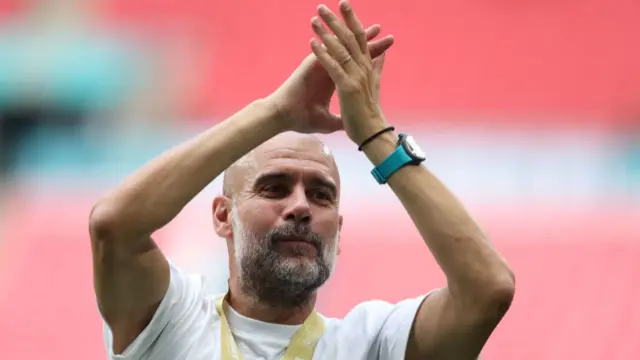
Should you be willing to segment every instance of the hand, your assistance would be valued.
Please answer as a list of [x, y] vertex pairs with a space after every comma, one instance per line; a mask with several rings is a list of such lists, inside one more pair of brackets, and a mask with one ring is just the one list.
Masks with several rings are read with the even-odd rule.
[[[265, 99], [275, 107], [287, 130], [305, 133], [329, 133], [343, 129], [343, 122], [340, 115], [332, 114], [329, 109], [330, 100], [335, 90], [334, 82], [329, 76], [314, 54], [309, 54], [287, 80], [272, 94]], [[374, 41], [368, 42], [380, 34], [380, 25], [375, 25], [365, 30], [363, 28], [364, 48], [369, 57], [376, 59], [392, 46], [394, 41], [393, 37], [387, 36]]]
[[[313, 38], [311, 42], [312, 50], [337, 87], [344, 127], [351, 140], [358, 144], [376, 132], [387, 126], [379, 106], [379, 87], [384, 55], [374, 59], [367, 50], [367, 37], [364, 29], [347, 0], [341, 0], [339, 7], [344, 23], [324, 5], [317, 7], [322, 23], [318, 17], [311, 18], [312, 30], [321, 38], [323, 45]], [[332, 34], [324, 27], [323, 22], [331, 30]]]

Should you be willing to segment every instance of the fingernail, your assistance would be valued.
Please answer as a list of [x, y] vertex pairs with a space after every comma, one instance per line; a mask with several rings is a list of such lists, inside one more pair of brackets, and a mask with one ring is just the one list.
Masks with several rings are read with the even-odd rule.
[[318, 11], [322, 14], [326, 14], [328, 11], [328, 7], [327, 9], [326, 5], [323, 4], [318, 7]]
[[340, 6], [341, 6], [343, 10], [348, 11], [351, 9], [348, 1], [345, 1], [341, 2]]
[[316, 26], [320, 26], [320, 22], [318, 18], [317, 17], [313, 17], [312, 20], [312, 25]]

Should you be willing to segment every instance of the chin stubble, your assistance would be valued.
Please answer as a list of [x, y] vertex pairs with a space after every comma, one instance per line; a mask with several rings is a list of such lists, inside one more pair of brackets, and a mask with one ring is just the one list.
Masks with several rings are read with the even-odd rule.
[[293, 226], [285, 226], [271, 231], [262, 237], [248, 232], [239, 220], [235, 205], [232, 212], [234, 231], [234, 248], [236, 264], [242, 288], [250, 296], [255, 297], [257, 301], [269, 306], [279, 308], [287, 308], [303, 306], [318, 288], [323, 285], [330, 276], [334, 269], [337, 252], [337, 239], [329, 245], [321, 242], [317, 235], [310, 233], [305, 234], [317, 245], [318, 255], [312, 262], [308, 258], [298, 259], [289, 257], [282, 254], [275, 249], [273, 240], [279, 236], [290, 235], [298, 230]]

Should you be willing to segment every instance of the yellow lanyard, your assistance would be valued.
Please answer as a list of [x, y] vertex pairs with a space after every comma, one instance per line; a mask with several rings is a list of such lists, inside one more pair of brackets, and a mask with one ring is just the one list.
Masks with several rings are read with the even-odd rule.
[[[293, 336], [282, 359], [285, 360], [311, 360], [316, 345], [319, 339], [325, 330], [324, 322], [315, 309]], [[226, 295], [216, 301], [216, 309], [221, 319], [221, 334], [222, 360], [243, 360], [242, 356], [231, 332], [223, 307]]]

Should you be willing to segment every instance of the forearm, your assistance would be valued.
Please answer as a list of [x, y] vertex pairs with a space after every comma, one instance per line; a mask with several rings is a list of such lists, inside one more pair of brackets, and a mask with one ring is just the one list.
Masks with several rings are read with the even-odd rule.
[[[422, 166], [406, 166], [398, 171], [389, 178], [388, 183], [406, 209], [429, 248], [446, 275], [450, 292], [454, 295], [478, 297], [488, 292], [495, 292], [497, 287], [509, 286], [514, 281], [506, 263], [493, 247], [481, 229], [471, 217], [460, 202], [455, 197], [432, 173]], [[369, 159], [376, 165], [383, 161], [396, 147], [397, 136], [387, 132], [365, 147], [365, 152]]]
[[170, 150], [150, 162], [128, 178], [114, 191], [101, 200], [94, 208], [94, 213], [99, 213], [98, 217], [105, 219], [120, 231], [135, 235], [149, 235], [172, 220], [182, 209], [191, 200], [228, 167], [251, 150], [284, 130], [274, 109], [263, 101], [258, 101], [249, 105], [234, 115], [193, 139]]

